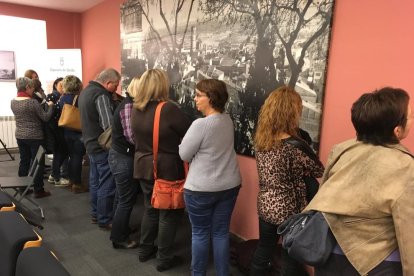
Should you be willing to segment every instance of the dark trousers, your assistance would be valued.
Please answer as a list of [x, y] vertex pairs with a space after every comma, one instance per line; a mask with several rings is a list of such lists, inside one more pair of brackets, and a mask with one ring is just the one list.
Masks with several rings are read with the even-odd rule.
[[81, 139], [81, 133], [77, 134], [65, 134], [65, 138], [68, 149], [69, 158], [68, 167], [68, 175], [69, 179], [72, 184], [81, 185], [82, 165], [83, 157], [85, 153], [85, 147]]
[[[18, 176], [28, 176], [30, 167], [33, 161], [36, 156], [39, 146], [43, 144], [43, 140], [35, 139], [17, 139], [17, 143], [19, 148], [20, 158], [19, 168], [18, 172]], [[37, 174], [34, 179], [34, 184], [33, 186], [35, 193], [43, 191], [43, 187], [44, 185], [43, 181], [44, 163], [44, 158], [42, 158], [42, 162], [40, 162], [39, 166], [39, 170]]]
[[67, 143], [66, 142], [63, 133], [64, 130], [60, 128], [56, 128], [55, 130], [54, 128], [54, 135], [55, 139], [53, 149], [52, 173], [52, 177], [56, 179], [60, 179], [64, 175], [61, 175], [61, 167], [68, 155]]
[[140, 180], [140, 184], [144, 197], [144, 212], [141, 224], [141, 230], [139, 254], [141, 257], [150, 254], [154, 249], [154, 242], [158, 237], [158, 252], [157, 257], [158, 263], [161, 263], [169, 261], [173, 258], [175, 250], [174, 250], [173, 246], [176, 234], [177, 227], [180, 223], [185, 209], [167, 210], [156, 209], [151, 206], [151, 200], [154, 183], [154, 180]]
[[110, 239], [115, 242], [123, 242], [128, 239], [130, 232], [129, 224], [130, 216], [138, 194], [138, 183], [133, 180], [133, 162], [134, 164], [133, 156], [122, 154], [110, 148], [108, 160], [110, 168], [115, 180], [118, 197], [118, 202], [112, 223], [112, 229]]
[[[315, 267], [315, 276], [358, 276], [360, 275], [344, 255], [334, 254], [333, 252], [330, 256], [327, 262], [321, 267]], [[402, 276], [402, 266], [400, 262], [383, 261], [367, 274], [370, 276]]]
[[[250, 270], [250, 276], [259, 276], [266, 275], [270, 263], [273, 255], [275, 252], [279, 236], [277, 232], [278, 225], [271, 224], [259, 218], [259, 241], [258, 246], [254, 254]], [[288, 255], [286, 250], [282, 249], [282, 261], [281, 276], [303, 276], [307, 275], [307, 274], [302, 264], [293, 259]]]

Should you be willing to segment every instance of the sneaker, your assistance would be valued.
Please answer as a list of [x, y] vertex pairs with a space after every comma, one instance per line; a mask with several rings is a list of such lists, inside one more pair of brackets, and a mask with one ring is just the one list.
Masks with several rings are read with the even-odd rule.
[[69, 180], [64, 178], [62, 178], [58, 180], [55, 179], [54, 185], [56, 186], [54, 187], [61, 187], [68, 186], [69, 184]]
[[51, 175], [49, 175], [48, 180], [49, 183], [54, 184], [56, 181], [56, 179]]

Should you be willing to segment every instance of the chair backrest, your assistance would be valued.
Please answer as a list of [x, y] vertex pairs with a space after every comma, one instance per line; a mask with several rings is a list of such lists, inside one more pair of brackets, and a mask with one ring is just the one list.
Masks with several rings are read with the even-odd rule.
[[16, 206], [15, 205], [8, 194], [2, 191], [0, 191], [0, 212], [3, 211], [14, 211]]
[[46, 151], [45, 150], [42, 146], [39, 146], [37, 153], [32, 163], [31, 167], [29, 171], [29, 176], [35, 177], [37, 174], [39, 169], [39, 165], [43, 162], [45, 155]]
[[61, 276], [68, 276], [70, 275], [67, 271], [54, 255], [54, 254], [47, 249], [43, 247], [34, 247], [25, 249], [21, 252], [18, 258], [16, 266], [16, 276], [42, 276], [46, 275]]
[[[8, 276], [12, 276], [15, 274], [16, 264], [18, 256], [25, 246], [27, 242], [33, 241], [34, 242], [39, 241], [39, 237], [36, 232], [32, 229], [23, 217], [18, 212], [0, 212], [0, 275]], [[40, 247], [41, 241], [36, 243]], [[33, 242], [30, 246], [35, 245]]]

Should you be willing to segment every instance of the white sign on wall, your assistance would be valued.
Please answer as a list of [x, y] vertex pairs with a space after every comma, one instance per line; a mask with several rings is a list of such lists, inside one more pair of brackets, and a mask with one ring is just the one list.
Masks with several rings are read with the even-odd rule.
[[52, 50], [47, 50], [45, 64], [44, 72], [45, 76], [41, 76], [41, 80], [44, 85], [43, 86], [44, 90], [48, 93], [52, 92], [52, 87], [53, 83], [56, 79], [60, 77], [64, 77], [68, 75], [74, 75], [82, 80], [82, 66], [81, 49], [54, 49]]

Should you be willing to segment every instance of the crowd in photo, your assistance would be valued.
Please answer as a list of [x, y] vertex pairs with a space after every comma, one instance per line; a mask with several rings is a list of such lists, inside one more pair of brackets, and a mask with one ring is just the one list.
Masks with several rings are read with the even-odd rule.
[[[10, 102], [16, 123], [16, 137], [20, 155], [18, 176], [26, 176], [40, 146], [54, 156], [47, 181], [56, 187], [67, 189], [75, 194], [89, 192], [90, 202], [90, 221], [102, 230], [110, 232], [109, 238], [114, 249], [137, 249], [139, 262], [156, 259], [155, 269], [160, 272], [167, 271], [185, 263], [176, 253], [175, 237], [182, 218], [188, 216], [191, 226], [191, 262], [188, 266], [194, 276], [206, 276], [210, 255], [213, 259], [215, 275], [230, 276], [230, 221], [243, 184], [234, 143], [234, 124], [226, 109], [229, 97], [226, 85], [223, 81], [215, 79], [202, 79], [196, 84], [193, 98], [195, 111], [203, 115], [194, 121], [175, 103], [169, 99], [170, 81], [166, 72], [160, 69], [151, 69], [133, 78], [122, 98], [117, 92], [122, 75], [114, 68], [106, 68], [85, 85], [76, 75], [61, 76], [54, 81], [51, 93], [46, 94], [36, 71], [30, 69], [16, 80], [17, 96]], [[255, 157], [259, 179], [257, 201], [258, 227], [258, 242], [249, 264], [249, 274], [253, 276], [271, 275], [273, 258], [281, 243], [281, 265], [277, 275], [299, 276], [304, 275], [414, 275], [414, 241], [409, 234], [414, 227], [414, 203], [411, 198], [414, 191], [414, 156], [401, 142], [409, 133], [413, 117], [408, 93], [401, 88], [386, 87], [363, 94], [352, 105], [350, 116], [357, 136], [333, 147], [325, 167], [312, 149], [310, 136], [300, 126], [302, 99], [293, 87], [281, 86], [270, 92], [260, 110], [254, 136]], [[286, 236], [281, 229], [285, 223], [310, 210], [321, 215], [322, 223], [328, 227], [331, 247], [324, 249], [327, 257], [316, 264], [300, 260], [285, 242]], [[139, 204], [143, 207], [139, 240], [131, 239], [130, 217], [140, 191], [143, 199]], [[54, 196], [44, 188], [43, 178], [45, 167], [43, 162], [34, 181], [32, 193], [34, 198]], [[89, 163], [88, 184], [81, 180], [85, 161]], [[302, 224], [309, 225], [315, 221]]]

